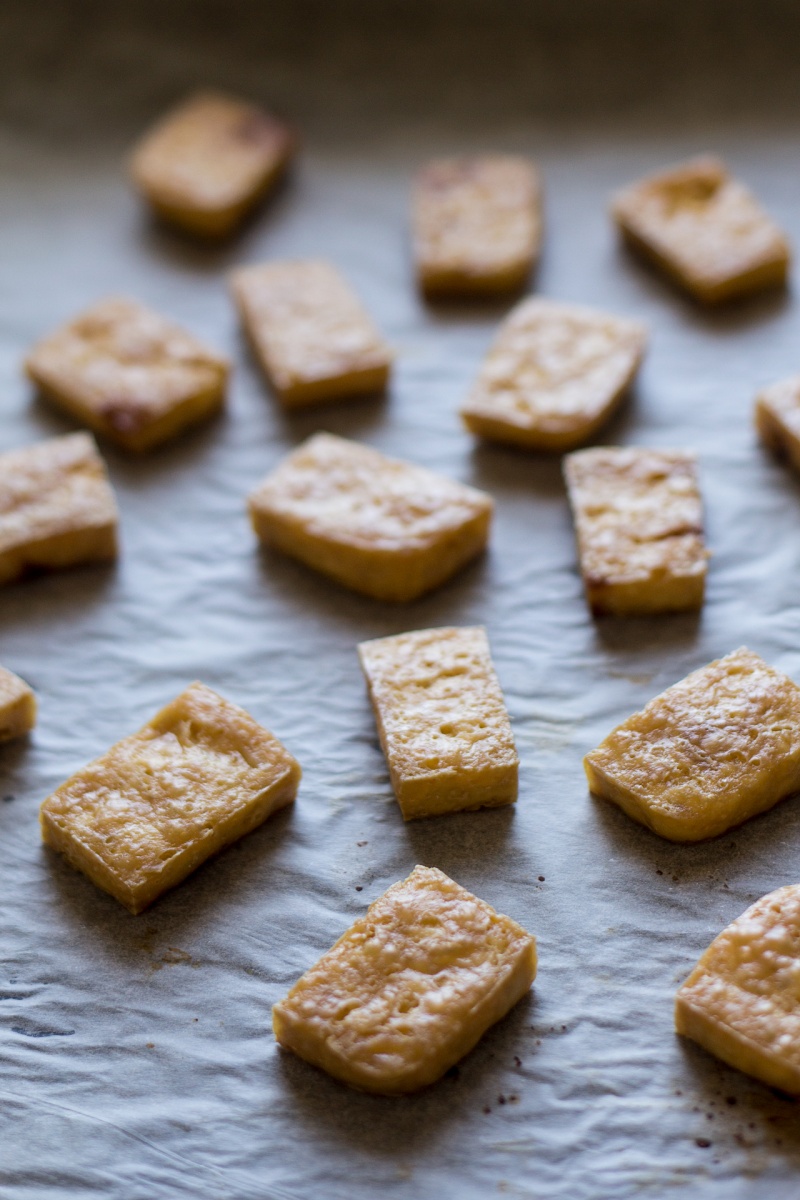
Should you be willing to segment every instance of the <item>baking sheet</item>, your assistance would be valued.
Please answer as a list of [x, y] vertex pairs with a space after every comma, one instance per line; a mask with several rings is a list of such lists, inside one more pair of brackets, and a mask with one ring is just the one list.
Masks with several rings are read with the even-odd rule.
[[[546, 28], [530, 59], [548, 67], [553, 104], [524, 89], [512, 17], [491, 28], [494, 80], [481, 106], [463, 70], [429, 107], [436, 36], [445, 55], [447, 21], [386, 33], [352, 4], [337, 19], [310, 5], [305, 26], [284, 5], [262, 29], [258, 6], [48, 4], [4, 7], [0, 255], [0, 450], [67, 431], [72, 425], [32, 397], [18, 366], [32, 340], [104, 293], [126, 292], [174, 317], [236, 361], [227, 415], [142, 462], [106, 451], [123, 518], [119, 566], [42, 578], [0, 592], [0, 659], [37, 688], [41, 719], [31, 740], [1, 749], [0, 1188], [9, 1200], [70, 1197], [176, 1198], [481, 1198], [493, 1195], [578, 1200], [636, 1196], [784, 1198], [800, 1167], [796, 1106], [673, 1036], [672, 995], [710, 939], [760, 894], [800, 877], [800, 806], [793, 800], [709, 845], [673, 847], [587, 794], [580, 758], [617, 722], [683, 674], [744, 643], [800, 680], [800, 486], [757, 447], [750, 423], [754, 390], [799, 368], [797, 300], [768, 296], [725, 314], [700, 314], [618, 249], [604, 210], [609, 191], [641, 172], [702, 148], [720, 150], [800, 245], [796, 132], [756, 96], [749, 125], [709, 106], [664, 112], [642, 82], [636, 45], [624, 78], [643, 103], [620, 115], [621, 80], [609, 73], [608, 109], [558, 93], [557, 62], [581, 62], [582, 37]], [[583, 602], [559, 461], [474, 444], [454, 415], [505, 307], [427, 308], [414, 294], [405, 239], [409, 174], [426, 154], [485, 145], [533, 152], [545, 170], [548, 232], [536, 290], [646, 319], [653, 341], [634, 396], [604, 436], [608, 442], [691, 447], [699, 451], [712, 558], [707, 603], [700, 618], [592, 622]], [[541, 968], [532, 992], [447, 1079], [419, 1096], [389, 1100], [357, 1095], [275, 1048], [269, 1008], [375, 897], [419, 862], [439, 867], [537, 935]], [[298, 801], [136, 919], [39, 845], [37, 805], [67, 775], [139, 725], [195, 677], [242, 704], [286, 743], [305, 768]], [[384, 606], [342, 591], [288, 560], [258, 551], [244, 512], [244, 495], [289, 449], [321, 427], [488, 489], [498, 502], [490, 554], [432, 596], [405, 607]], [[355, 654], [356, 641], [436, 624], [486, 623], [522, 761], [520, 800], [514, 808], [403, 825], [390, 788]], [[133, 135], [188, 86], [209, 81], [238, 87], [296, 113], [308, 140], [298, 172], [236, 243], [204, 250], [147, 223], [119, 171]], [[278, 412], [239, 335], [223, 276], [236, 263], [312, 253], [330, 256], [350, 277], [399, 353], [389, 396], [290, 416]], [[478, 62], [489, 25], [473, 3], [452, 53]], [[727, 72], [715, 93], [700, 71], [674, 97], [734, 94]]]

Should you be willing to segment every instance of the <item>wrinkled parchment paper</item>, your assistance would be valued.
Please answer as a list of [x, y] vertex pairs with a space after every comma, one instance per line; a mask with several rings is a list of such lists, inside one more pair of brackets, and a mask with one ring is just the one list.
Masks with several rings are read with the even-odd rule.
[[[0, 593], [0, 659], [36, 687], [41, 717], [31, 740], [0, 749], [0, 1191], [7, 1200], [118, 1197], [128, 1200], [375, 1200], [480, 1200], [495, 1195], [557, 1200], [671, 1196], [771, 1199], [793, 1194], [800, 1165], [796, 1107], [672, 1034], [672, 995], [710, 939], [759, 895], [800, 878], [800, 807], [795, 799], [709, 845], [673, 847], [587, 794], [580, 758], [615, 724], [683, 674], [744, 643], [800, 680], [800, 485], [756, 445], [750, 415], [755, 388], [800, 368], [797, 301], [774, 294], [721, 315], [699, 312], [619, 250], [604, 209], [609, 191], [640, 173], [699, 149], [720, 150], [800, 244], [796, 137], [779, 124], [705, 123], [568, 116], [552, 127], [506, 97], [480, 127], [462, 122], [446, 91], [428, 123], [412, 104], [413, 79], [391, 85], [391, 55], [370, 57], [368, 37], [353, 30], [371, 72], [359, 105], [358, 57], [340, 29], [327, 75], [325, 39], [314, 25], [315, 70], [284, 40], [277, 58], [253, 36], [253, 6], [237, 42], [230, 19], [159, 28], [159, 6], [45, 5], [5, 13], [0, 248], [0, 450], [73, 428], [33, 395], [19, 373], [21, 356], [35, 338], [105, 293], [128, 293], [175, 318], [236, 361], [227, 415], [140, 462], [105, 448], [123, 519], [120, 564], [37, 579]], [[559, 461], [474, 444], [454, 414], [506, 307], [426, 308], [414, 291], [405, 238], [408, 177], [426, 154], [488, 145], [534, 153], [545, 171], [548, 231], [537, 291], [647, 320], [653, 336], [639, 385], [604, 440], [698, 450], [712, 559], [703, 614], [646, 621], [592, 621], [583, 602]], [[269, 1008], [372, 900], [418, 863], [438, 866], [538, 936], [541, 969], [532, 992], [447, 1079], [417, 1097], [389, 1100], [355, 1094], [275, 1047]], [[136, 919], [39, 844], [37, 805], [69, 774], [143, 722], [195, 677], [243, 705], [287, 744], [305, 769], [298, 801]], [[322, 427], [486, 488], [498, 502], [490, 553], [437, 593], [408, 607], [385, 606], [343, 591], [288, 560], [256, 549], [243, 497], [295, 444]], [[354, 648], [359, 640], [445, 623], [486, 623], [522, 761], [520, 802], [513, 808], [403, 825], [389, 786]], [[134, 134], [191, 84], [212, 81], [280, 102], [306, 124], [307, 144], [296, 174], [236, 242], [219, 250], [200, 248], [148, 222], [126, 184], [119, 164]], [[286, 416], [277, 409], [238, 332], [224, 277], [234, 264], [310, 254], [330, 257], [348, 275], [399, 353], [389, 396]]]

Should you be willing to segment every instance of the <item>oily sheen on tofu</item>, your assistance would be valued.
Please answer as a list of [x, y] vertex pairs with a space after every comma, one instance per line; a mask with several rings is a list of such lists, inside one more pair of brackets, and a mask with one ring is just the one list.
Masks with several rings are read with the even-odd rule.
[[800, 689], [784, 674], [768, 666], [760, 656], [744, 647], [694, 672], [665, 691], [622, 724], [583, 760], [592, 793], [614, 802], [635, 819], [672, 841], [694, 841], [716, 836], [775, 805], [780, 800], [800, 788]]
[[176, 324], [132, 300], [123, 297], [104, 299], [41, 341], [31, 351], [26, 360], [26, 372], [47, 398], [96, 432], [129, 451], [139, 452], [151, 449], [218, 411], [223, 404], [230, 364]]
[[31, 571], [54, 570], [87, 564], [112, 561], [117, 555], [117, 508], [104, 463], [90, 434], [76, 433], [23, 447], [0, 455], [0, 584], [13, 582]]
[[587, 308], [534, 297], [520, 303], [505, 320], [484, 361], [475, 384], [460, 412], [469, 431], [491, 440], [543, 451], [560, 452], [573, 449], [590, 438], [608, 419], [634, 379], [645, 350], [647, 332], [642, 324]]
[[512, 919], [501, 915], [438, 870], [417, 866], [408, 878], [390, 887], [273, 1008], [273, 1027], [279, 1044], [358, 1090], [388, 1095], [412, 1092], [434, 1082], [471, 1049], [489, 1027], [497, 1021], [528, 991], [536, 973], [536, 941]]
[[407, 602], [440, 585], [485, 548], [494, 504], [487, 494], [414, 465], [392, 459], [372, 448], [322, 432], [304, 443], [258, 486], [248, 499], [251, 519], [258, 538], [355, 590], [381, 600]]
[[800, 885], [785, 886], [761, 898], [714, 939], [676, 996], [675, 1021], [677, 1032], [690, 1038], [728, 1064], [788, 1093], [800, 1094], [800, 985], [798, 967], [800, 960]]
[[35, 696], [29, 685], [8, 669], [0, 667], [0, 742], [23, 736], [35, 726], [37, 708]]
[[294, 800], [301, 774], [299, 765], [278, 740], [244, 711], [201, 683], [194, 683], [143, 727], [71, 777], [41, 804], [41, 824], [44, 841], [136, 915], [219, 850], [253, 830], [275, 811]]
[[209, 237], [222, 237], [232, 233], [284, 172], [294, 151], [294, 137], [286, 125], [254, 105], [216, 91], [203, 91], [192, 96], [158, 122], [141, 140], [131, 158], [130, 171], [134, 184], [159, 216], [192, 234]]
[[564, 472], [575, 523], [581, 571], [587, 600], [594, 615], [636, 616], [690, 610], [702, 607], [708, 558], [704, 543], [702, 503], [698, 484], [695, 456], [687, 452], [638, 448], [598, 447], [573, 453], [564, 460]]
[[784, 234], [769, 217], [746, 187], [731, 178], [723, 162], [712, 156], [701, 156], [630, 185], [615, 195], [611, 212], [627, 242], [697, 300], [712, 305], [786, 283], [791, 250]]
[[397, 801], [405, 820], [462, 810], [498, 806], [516, 801], [518, 786], [518, 759], [503, 696], [492, 662], [484, 628], [450, 628], [417, 631], [359, 644], [358, 650]]
[[330, 263], [319, 260], [270, 262], [237, 270], [231, 276], [231, 287], [245, 329], [265, 373], [281, 402], [289, 408], [382, 390], [388, 382], [392, 352], [350, 286]]
[[524, 158], [507, 154], [433, 160], [417, 175], [412, 198], [412, 218], [414, 257], [420, 288], [430, 296], [470, 296], [516, 290], [524, 285], [539, 255], [542, 229], [541, 185], [536, 167]]

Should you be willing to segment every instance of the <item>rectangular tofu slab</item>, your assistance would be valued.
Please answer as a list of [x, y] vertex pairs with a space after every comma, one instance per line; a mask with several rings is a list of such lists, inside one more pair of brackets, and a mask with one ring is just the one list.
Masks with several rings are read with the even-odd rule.
[[294, 138], [287, 126], [255, 105], [210, 90], [192, 96], [156, 124], [136, 146], [129, 167], [134, 184], [158, 215], [189, 233], [219, 238], [231, 234], [284, 172], [294, 151]]
[[712, 305], [786, 283], [791, 250], [785, 235], [763, 210], [751, 193], [739, 182], [731, 178], [722, 161], [710, 156], [702, 156], [634, 183], [617, 194], [612, 203], [612, 213], [626, 241], [698, 301]]
[[22, 679], [9, 670], [0, 666], [0, 742], [6, 741], [25, 735], [33, 729], [36, 721], [37, 706], [33, 691]]
[[600, 447], [572, 453], [564, 460], [564, 471], [576, 529], [580, 564], [587, 600], [594, 615], [646, 615], [697, 609], [703, 604], [708, 555], [704, 545], [702, 504], [694, 455], [686, 452], [612, 447]]
[[0, 455], [0, 585], [12, 582], [33, 571], [58, 569], [113, 560], [117, 554], [117, 508], [104, 463], [90, 434], [77, 433], [34, 444]]
[[273, 1028], [279, 1044], [358, 1090], [388, 1095], [412, 1092], [433, 1083], [475, 1046], [485, 1031], [507, 1013], [529, 989], [536, 973], [536, 940], [510, 918], [501, 915], [438, 870], [417, 866], [408, 878], [390, 887], [273, 1009]]
[[322, 432], [304, 443], [269, 475], [248, 499], [251, 519], [258, 538], [355, 590], [378, 599], [400, 602], [411, 600], [440, 585], [485, 548], [494, 504], [488, 495], [417, 466], [387, 457], [372, 448]]
[[646, 347], [646, 331], [643, 325], [598, 311], [536, 297], [521, 302], [504, 321], [461, 413], [468, 430], [484, 438], [535, 450], [561, 452], [572, 449], [589, 439], [608, 419], [634, 379]]
[[755, 406], [755, 422], [757, 431], [764, 445], [778, 457], [786, 459], [796, 471], [800, 471], [800, 374], [772, 384], [757, 395]]
[[97, 433], [131, 452], [147, 451], [218, 411], [224, 402], [229, 363], [173, 322], [127, 298], [111, 298], [101, 301], [39, 342], [30, 352], [25, 363], [26, 372], [46, 397]]
[[518, 788], [518, 759], [503, 695], [493, 667], [486, 632], [482, 627], [429, 629], [361, 643], [358, 648], [396, 798], [406, 820], [515, 802]]
[[246, 331], [264, 371], [282, 404], [290, 408], [383, 390], [388, 382], [392, 352], [348, 284], [331, 264], [320, 260], [270, 262], [237, 270], [231, 277], [232, 290]]
[[430, 296], [468, 296], [503, 292], [522, 288], [539, 256], [542, 226], [541, 191], [538, 172], [532, 163], [522, 157], [498, 155], [433, 160], [419, 173], [412, 195], [413, 249], [419, 285]]
[[108, 752], [79, 771], [43, 802], [40, 817], [44, 841], [136, 915], [218, 851], [253, 830], [276, 810], [294, 801], [302, 770], [278, 740], [244, 711], [202, 684], [195, 682], [136, 733], [115, 744]]
[[717, 936], [702, 956], [694, 970], [676, 995], [675, 1022], [677, 1032], [690, 1038], [728, 1064], [786, 1092], [800, 1095], [800, 991], [798, 987], [798, 964], [800, 960], [800, 885], [787, 885], [763, 897]]
[[767, 665], [757, 654], [742, 648], [689, 675], [662, 693], [610, 733], [600, 745], [583, 759], [591, 792], [617, 804], [632, 817], [669, 840], [685, 842], [714, 837], [764, 811], [800, 788], [800, 690], [787, 676]]

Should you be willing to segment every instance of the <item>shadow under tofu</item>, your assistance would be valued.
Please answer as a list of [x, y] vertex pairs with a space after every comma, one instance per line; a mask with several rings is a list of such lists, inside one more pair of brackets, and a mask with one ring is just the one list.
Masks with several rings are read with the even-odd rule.
[[[0, 743], [0, 805], [4, 806], [13, 803], [15, 799], [12, 788], [6, 789], [5, 781], [14, 777], [30, 751], [33, 740], [31, 734], [29, 733]], [[3, 810], [0, 806], [0, 815]]]
[[791, 300], [791, 284], [774, 285], [757, 292], [728, 300], [716, 305], [707, 305], [693, 298], [674, 282], [646, 255], [620, 238], [617, 244], [614, 266], [619, 273], [640, 284], [653, 302], [662, 301], [670, 305], [684, 318], [704, 327], [706, 334], [725, 336], [738, 334], [745, 328], [764, 323], [783, 313]]
[[684, 1071], [688, 1076], [692, 1092], [688, 1096], [686, 1087], [681, 1089], [681, 1095], [699, 1102], [696, 1144], [718, 1154], [725, 1154], [733, 1169], [749, 1176], [757, 1176], [774, 1165], [776, 1155], [781, 1156], [796, 1172], [800, 1167], [800, 1124], [798, 1120], [799, 1100], [767, 1085], [724, 1063], [690, 1039], [675, 1034], [680, 1050]]
[[220, 437], [230, 419], [227, 406], [182, 430], [173, 438], [144, 452], [127, 451], [70, 416], [37, 390], [33, 389], [31, 403], [32, 412], [45, 428], [44, 436], [55, 437], [86, 430], [96, 438], [103, 459], [112, 467], [113, 475], [128, 483], [137, 483], [152, 472], [173, 472], [185, 466], [191, 466], [208, 453]]
[[[502, 1071], [513, 1070], [515, 1056], [535, 1015], [536, 997], [532, 990], [507, 1015], [487, 1031], [476, 1047], [437, 1082], [419, 1092], [404, 1096], [384, 1097], [360, 1093], [286, 1051], [278, 1051], [277, 1069], [293, 1122], [312, 1130], [314, 1138], [325, 1136], [382, 1159], [395, 1158], [401, 1161], [410, 1150], [438, 1140], [453, 1123], [491, 1108], [508, 1085]], [[514, 1087], [522, 1087], [522, 1081], [514, 1079]]]
[[702, 625], [702, 609], [684, 613], [660, 614], [649, 617], [629, 617], [593, 616], [596, 638], [605, 650], [624, 652], [634, 652], [639, 648], [651, 649], [659, 647], [677, 652], [686, 651], [696, 643]]
[[479, 605], [481, 595], [489, 585], [490, 563], [485, 553], [463, 567], [449, 580], [416, 600], [392, 603], [371, 598], [352, 590], [273, 548], [261, 544], [257, 550], [261, 572], [281, 600], [294, 604], [301, 602], [307, 611], [307, 620], [323, 619], [351, 636], [354, 643], [388, 633], [459, 623], [463, 608]]
[[215, 925], [225, 921], [227, 908], [236, 910], [263, 877], [265, 893], [270, 891], [267, 881], [275, 879], [268, 865], [281, 850], [283, 841], [289, 833], [294, 804], [281, 809], [250, 834], [213, 855], [175, 887], [165, 893], [149, 908], [134, 917], [119, 901], [95, 885], [86, 875], [72, 867], [61, 854], [44, 845], [41, 850], [53, 894], [52, 902], [58, 906], [61, 919], [74, 926], [76, 938], [90, 933], [94, 948], [100, 947], [112, 960], [127, 967], [157, 969], [164, 963], [177, 962], [200, 965], [187, 948], [212, 920]]
[[[105, 602], [116, 583], [116, 563], [76, 565], [62, 570], [31, 570], [21, 579], [0, 588], [0, 645], [4, 645], [11, 637], [15, 627], [20, 627], [29, 635], [39, 626], [50, 630], [54, 616], [60, 621], [73, 616], [85, 617], [95, 608]], [[34, 688], [36, 682], [28, 680]]]
[[416, 864], [439, 868], [463, 886], [469, 886], [464, 877], [479, 863], [493, 862], [498, 866], [501, 878], [503, 859], [512, 837], [516, 805], [510, 804], [495, 808], [486, 808], [471, 812], [459, 812], [412, 820], [404, 823], [402, 830]]
[[773, 879], [773, 888], [800, 881], [800, 867], [791, 848], [800, 842], [800, 792], [787, 797], [772, 808], [715, 837], [695, 842], [674, 842], [662, 837], [629, 816], [617, 804], [588, 792], [599, 834], [609, 854], [637, 860], [641, 866], [652, 866], [653, 872], [674, 883], [708, 884], [731, 893], [732, 903], [741, 902], [741, 911], [760, 896], [749, 891], [750, 879], [768, 873]]
[[210, 276], [220, 276], [248, 260], [250, 252], [259, 244], [262, 221], [278, 222], [294, 201], [293, 193], [298, 171], [290, 167], [254, 206], [231, 232], [220, 237], [204, 236], [182, 228], [156, 213], [142, 200], [140, 206], [138, 228], [135, 232], [139, 250], [145, 254], [168, 262], [170, 266], [183, 271]]

